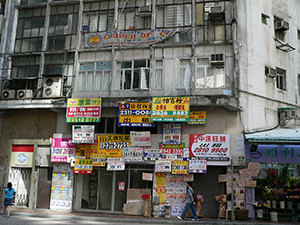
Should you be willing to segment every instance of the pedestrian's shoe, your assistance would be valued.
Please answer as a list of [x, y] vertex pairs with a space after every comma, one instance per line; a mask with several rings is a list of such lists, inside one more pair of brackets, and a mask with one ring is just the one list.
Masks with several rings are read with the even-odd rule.
[[176, 217], [180, 220], [184, 220], [180, 217], [182, 216], [178, 216]]
[[194, 218], [191, 220], [196, 221], [199, 219], [194, 219]]

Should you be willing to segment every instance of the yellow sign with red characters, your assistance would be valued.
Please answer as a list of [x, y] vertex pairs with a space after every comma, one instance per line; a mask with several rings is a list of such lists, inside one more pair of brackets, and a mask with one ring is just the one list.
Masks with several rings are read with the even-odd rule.
[[190, 117], [188, 122], [186, 123], [189, 124], [205, 124], [207, 123], [206, 112], [207, 111], [191, 111], [190, 113]]
[[79, 174], [92, 174], [93, 168], [93, 160], [91, 159], [75, 159], [74, 168], [74, 173]]
[[98, 153], [102, 154], [106, 154], [106, 158], [121, 158], [122, 156], [123, 148], [129, 147], [131, 145], [130, 140], [130, 135], [99, 135], [97, 136], [98, 144]]

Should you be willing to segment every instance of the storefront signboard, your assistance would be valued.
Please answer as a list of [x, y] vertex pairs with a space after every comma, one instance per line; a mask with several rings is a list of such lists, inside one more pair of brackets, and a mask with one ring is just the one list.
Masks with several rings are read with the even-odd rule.
[[178, 144], [178, 146], [181, 142], [181, 123], [163, 123], [162, 136], [163, 134], [162, 140], [163, 138], [163, 144]]
[[189, 172], [189, 163], [188, 161], [184, 161], [174, 160], [176, 161], [172, 161], [172, 174], [188, 174]]
[[190, 101], [190, 97], [153, 97], [152, 100], [151, 121], [168, 122], [188, 122], [189, 120]]
[[125, 191], [125, 182], [119, 181], [118, 188], [119, 191]]
[[143, 157], [144, 155], [143, 148], [133, 147], [123, 148], [123, 161], [126, 162], [143, 162]]
[[87, 159], [91, 158], [91, 154], [97, 154], [98, 152], [98, 142], [96, 139], [95, 142], [92, 144], [76, 144], [76, 147], [75, 152], [76, 156], [85, 157]]
[[151, 146], [151, 135], [150, 131], [144, 131], [140, 132], [130, 131], [131, 145], [132, 146]]
[[230, 150], [229, 148], [230, 144], [229, 135], [225, 134], [190, 134], [190, 157], [196, 157], [199, 159], [205, 159], [208, 161], [229, 161], [229, 160], [230, 154], [229, 156]]
[[161, 150], [159, 149], [145, 149], [144, 152], [144, 160], [160, 160], [161, 158]]
[[75, 151], [75, 146], [77, 146], [73, 143], [71, 138], [52, 138], [51, 141], [51, 162], [69, 162], [72, 156], [73, 157], [74, 157]]
[[207, 161], [205, 160], [198, 160], [190, 159], [189, 162], [189, 173], [207, 173]]
[[277, 162], [278, 163], [294, 163], [298, 164], [300, 161], [300, 146], [298, 145], [254, 145], [254, 149], [249, 143], [246, 143], [246, 161], [249, 162], [271, 163]]
[[160, 149], [161, 151], [161, 160], [164, 161], [181, 160], [183, 160], [183, 149], [165, 149], [167, 148], [163, 149], [164, 148]]
[[171, 161], [166, 161], [156, 160], [155, 163], [155, 172], [171, 172], [171, 163], [172, 165]]
[[101, 98], [81, 98], [75, 99], [69, 98], [67, 103], [66, 122], [69, 123], [95, 123], [100, 122], [101, 108]]
[[11, 166], [17, 167], [30, 168], [32, 167], [33, 159], [34, 145], [14, 145], [12, 146], [11, 161]]
[[72, 142], [75, 143], [94, 143], [94, 136], [95, 126], [93, 125], [73, 125], [72, 128]]
[[191, 111], [190, 113], [190, 117], [188, 122], [186, 123], [190, 125], [199, 124], [205, 124], [207, 123], [206, 112], [207, 111]]
[[125, 163], [122, 158], [107, 158], [107, 171], [118, 171], [125, 170]]
[[92, 174], [93, 168], [93, 160], [91, 159], [75, 159], [74, 168], [74, 173], [77, 174]]
[[98, 144], [98, 153], [105, 154], [106, 154], [106, 157], [112, 157], [121, 158], [122, 156], [122, 154], [123, 148], [127, 148], [127, 147], [131, 146], [130, 139], [130, 135], [99, 135], [97, 136]]
[[120, 102], [119, 105], [119, 109], [118, 126], [141, 127], [154, 127], [154, 122], [151, 122], [151, 102]]
[[104, 154], [93, 154], [92, 153], [91, 158], [93, 161], [93, 166], [98, 166], [102, 167], [106, 166], [106, 155]]

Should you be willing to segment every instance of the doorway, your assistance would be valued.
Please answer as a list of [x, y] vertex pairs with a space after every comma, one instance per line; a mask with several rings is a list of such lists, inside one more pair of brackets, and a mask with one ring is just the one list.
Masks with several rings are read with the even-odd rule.
[[39, 168], [38, 169], [38, 184], [37, 203], [36, 208], [41, 208], [48, 209], [51, 207], [50, 206], [51, 187], [53, 168], [51, 167], [41, 167]]

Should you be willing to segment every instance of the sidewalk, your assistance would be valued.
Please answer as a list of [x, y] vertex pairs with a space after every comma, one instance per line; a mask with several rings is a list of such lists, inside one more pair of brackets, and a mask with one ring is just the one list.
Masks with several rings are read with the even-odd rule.
[[[248, 219], [247, 221], [237, 220], [239, 221], [234, 221], [222, 219], [206, 218], [201, 218], [197, 221], [192, 221], [191, 218], [182, 221], [177, 219], [176, 217], [166, 218], [160, 216], [159, 218], [138, 216], [132, 215], [126, 215], [120, 214], [93, 212], [62, 212], [52, 211], [45, 209], [29, 210], [25, 208], [18, 208], [12, 207], [11, 212], [11, 216], [17, 215], [20, 216], [41, 217], [44, 218], [57, 218], [77, 220], [84, 220], [108, 222], [122, 222], [126, 223], [157, 224], [176, 224], [180, 225], [187, 224], [198, 224], [217, 225], [240, 224], [246, 225], [251, 224], [261, 225], [275, 224], [279, 225], [284, 224], [299, 224], [299, 222], [283, 221], [275, 222], [258, 220], [254, 219]], [[0, 210], [3, 211], [3, 208]]]

